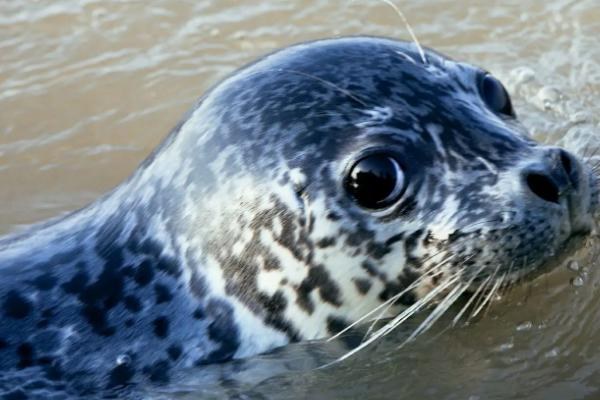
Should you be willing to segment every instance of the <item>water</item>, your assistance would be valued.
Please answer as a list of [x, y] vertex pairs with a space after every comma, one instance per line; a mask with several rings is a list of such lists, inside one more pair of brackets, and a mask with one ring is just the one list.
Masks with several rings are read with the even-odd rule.
[[[295, 42], [331, 36], [365, 34], [409, 38], [401, 19], [381, 1], [272, 1], [254, 4], [231, 1], [178, 1], [56, 0], [21, 2], [0, 0], [0, 210], [0, 234], [18, 230], [21, 226], [83, 206], [127, 177], [203, 91], [243, 64], [260, 55]], [[299, 398], [573, 399], [592, 398], [600, 392], [600, 319], [595, 318], [600, 307], [597, 240], [591, 239], [568, 260], [577, 260], [578, 270], [565, 266], [504, 296], [474, 323], [446, 330], [450, 317], [415, 342], [398, 350], [403, 331], [341, 364], [325, 369], [315, 369], [343, 352], [335, 343], [302, 343], [248, 361], [184, 372], [175, 386], [141, 388], [130, 396], [189, 399], [234, 397]], [[451, 56], [485, 67], [507, 83], [519, 116], [539, 141], [561, 144], [581, 153], [586, 144], [600, 145], [600, 45], [600, 10], [597, 0], [567, 1], [510, 0], [494, 6], [484, 2], [441, 0], [399, 3], [422, 43]]]

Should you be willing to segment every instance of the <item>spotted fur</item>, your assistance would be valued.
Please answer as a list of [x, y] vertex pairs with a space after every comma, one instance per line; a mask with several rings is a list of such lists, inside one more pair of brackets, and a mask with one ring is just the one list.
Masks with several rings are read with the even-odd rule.
[[[385, 39], [360, 37], [318, 41], [294, 46], [265, 57], [232, 75], [202, 98], [165, 141], [124, 184], [84, 209], [0, 241], [0, 371], [35, 370], [49, 381], [67, 381], [80, 392], [144, 381], [167, 382], [176, 369], [249, 356], [295, 341], [330, 336], [411, 285], [431, 267], [447, 260], [440, 275], [426, 279], [398, 299], [392, 312], [414, 303], [460, 267], [465, 281], [477, 271], [480, 280], [501, 269], [515, 279], [536, 270], [574, 234], [588, 232], [597, 203], [596, 181], [587, 167], [569, 154], [535, 143], [514, 118], [503, 117], [488, 109], [480, 94], [478, 82], [484, 71], [427, 50], [425, 64], [412, 44]], [[394, 154], [401, 163], [409, 185], [399, 201], [381, 211], [361, 209], [341, 184], [349, 166], [362, 155], [379, 148]], [[527, 186], [523, 173], [534, 169], [558, 182], [561, 195], [559, 202], [544, 201]], [[563, 157], [570, 158], [570, 170], [566, 172]]]

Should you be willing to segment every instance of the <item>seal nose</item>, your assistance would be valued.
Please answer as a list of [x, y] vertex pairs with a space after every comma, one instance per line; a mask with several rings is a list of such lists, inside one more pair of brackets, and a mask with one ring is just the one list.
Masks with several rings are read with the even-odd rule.
[[576, 163], [572, 155], [564, 150], [555, 148], [552, 148], [545, 151], [544, 155], [541, 161], [530, 166], [524, 170], [524, 176], [525, 182], [532, 193], [543, 200], [558, 204], [561, 198], [565, 195], [572, 189], [577, 189], [577, 180], [575, 168]]

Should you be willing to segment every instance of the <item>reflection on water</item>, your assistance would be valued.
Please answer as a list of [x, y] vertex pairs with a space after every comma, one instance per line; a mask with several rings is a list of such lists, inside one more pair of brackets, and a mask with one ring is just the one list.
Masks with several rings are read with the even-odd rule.
[[[163, 137], [198, 96], [226, 74], [259, 55], [294, 42], [335, 35], [368, 34], [408, 38], [401, 20], [381, 1], [273, 1], [254, 4], [231, 1], [163, 1], [133, 2], [86, 0], [16, 2], [0, 0], [0, 224], [0, 233], [12, 231], [23, 225], [80, 207], [123, 180]], [[188, 372], [180, 387], [148, 388], [144, 396], [191, 398], [242, 394], [282, 398], [505, 398], [567, 399], [590, 396], [600, 388], [600, 351], [597, 287], [599, 280], [594, 254], [597, 243], [592, 241], [578, 253], [579, 269], [562, 269], [514, 292], [493, 307], [486, 316], [472, 325], [449, 330], [436, 337], [434, 332], [402, 350], [396, 350], [401, 334], [338, 366], [322, 370], [311, 369], [339, 353], [324, 344], [301, 344], [244, 363], [252, 369], [238, 367], [235, 383], [217, 378], [231, 375], [232, 365]], [[600, 45], [600, 10], [596, 0], [547, 2], [534, 0], [511, 1], [495, 6], [473, 0], [462, 2], [439, 0], [401, 4], [422, 43], [457, 58], [481, 65], [503, 79], [514, 94], [518, 114], [538, 140], [562, 144], [579, 151], [599, 144]]]

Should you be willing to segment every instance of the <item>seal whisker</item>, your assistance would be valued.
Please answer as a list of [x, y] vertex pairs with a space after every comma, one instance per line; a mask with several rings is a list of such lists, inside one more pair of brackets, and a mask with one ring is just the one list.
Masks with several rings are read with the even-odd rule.
[[446, 281], [435, 288], [419, 301], [409, 307], [397, 316], [394, 319], [374, 333], [365, 343], [364, 341], [365, 346], [380, 337], [383, 337], [396, 328], [406, 320], [411, 317], [417, 312], [436, 298], [438, 294], [441, 294], [459, 279], [459, 274], [455, 274], [451, 276]]
[[435, 288], [417, 302], [409, 307], [385, 325], [372, 334], [373, 335], [353, 349], [347, 352], [334, 361], [323, 366], [323, 368], [345, 360], [362, 350], [380, 338], [385, 336], [395, 329], [414, 314], [432, 301], [439, 294], [448, 288], [459, 279], [458, 275], [452, 275], [449, 279]]
[[487, 304], [491, 302], [492, 297], [502, 281], [503, 277], [500, 278], [495, 280], [493, 284], [491, 289], [488, 292], [484, 299], [479, 306], [473, 313], [470, 318], [472, 318], [476, 317], [484, 308]]
[[474, 306], [474, 310], [471, 314], [468, 319], [471, 319], [475, 317], [476, 313], [477, 312], [481, 309], [483, 301], [484, 301], [487, 288], [494, 279], [500, 267], [500, 265], [498, 262], [497, 266], [492, 274], [483, 282], [481, 286], [481, 290], [479, 293], [479, 297], [476, 302]]
[[423, 64], [428, 64], [428, 62], [424, 51], [414, 31], [408, 21], [404, 13], [397, 7], [395, 3], [390, 0], [378, 0], [390, 6], [402, 20], [408, 32], [417, 48]]
[[313, 114], [313, 116], [318, 117], [341, 117], [346, 116], [342, 113], [334, 112], [321, 112]]
[[[429, 269], [422, 275], [401, 291], [369, 311], [352, 323], [326, 340], [329, 341], [336, 339], [346, 332], [362, 322], [370, 316], [382, 308], [385, 309], [373, 320], [375, 324], [400, 297], [416, 287], [426, 279], [436, 276], [442, 272], [441, 267], [456, 256], [452, 255]], [[369, 334], [373, 325], [371, 325], [365, 336]]]
[[427, 317], [414, 331], [398, 348], [402, 347], [407, 343], [414, 339], [414, 338], [430, 329], [448, 309], [451, 305], [455, 303], [458, 298], [469, 288], [469, 284], [461, 284], [463, 285], [458, 285], [452, 290], [448, 294]]
[[387, 306], [383, 309], [373, 321], [370, 325], [367, 331], [363, 337], [362, 341], [366, 340], [366, 338], [370, 336], [377, 322], [383, 318], [383, 317], [400, 297], [407, 292], [412, 289], [416, 287], [423, 281], [434, 277], [439, 275], [443, 273], [441, 267], [453, 258], [454, 258], [454, 254], [435, 266], [427, 271], [405, 289], [400, 292], [392, 297], [393, 301], [386, 301]]
[[[486, 285], [488, 280], [492, 278], [490, 274], [476, 290], [459, 312], [453, 319], [450, 325], [455, 327], [461, 317], [477, 297], [482, 288]], [[488, 266], [483, 265], [475, 272], [467, 283], [467, 286], [470, 287], [477, 278], [482, 271]]]
[[362, 100], [350, 91], [328, 80], [311, 74], [306, 72], [295, 70], [280, 68], [274, 70], [276, 71], [283, 72], [300, 75], [310, 79], [312, 79], [325, 85], [333, 88], [337, 90], [358, 103], [365, 107], [369, 107], [369, 104]]
[[494, 296], [499, 294], [499, 289], [502, 285], [503, 282], [507, 275], [506, 273], [501, 276], [501, 277], [497, 279], [494, 286], [490, 292], [488, 296], [487, 304], [483, 313], [483, 315], [487, 315], [488, 311], [489, 311], [494, 300]]
[[[505, 275], [505, 281], [502, 287], [500, 287], [499, 292], [499, 296], [503, 296], [510, 290], [512, 282], [510, 278], [513, 268], [515, 264], [516, 263], [512, 262], [509, 267], [508, 270]], [[524, 262], [524, 265], [526, 265], [526, 262]], [[527, 257], [525, 257], [526, 261]]]

